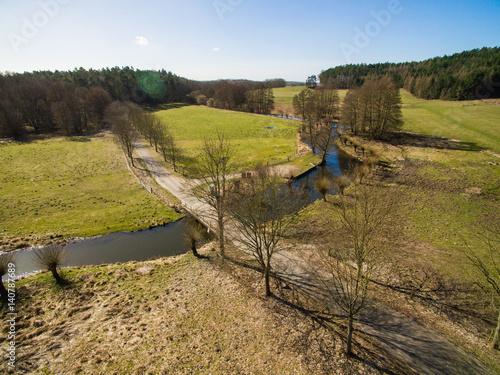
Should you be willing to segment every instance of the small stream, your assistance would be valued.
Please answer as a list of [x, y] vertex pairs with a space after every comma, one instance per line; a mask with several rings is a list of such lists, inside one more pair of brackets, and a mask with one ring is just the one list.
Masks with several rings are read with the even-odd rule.
[[[101, 264], [134, 261], [143, 261], [156, 257], [165, 257], [187, 253], [190, 249], [183, 239], [183, 231], [187, 224], [184, 219], [161, 227], [129, 233], [125, 232], [114, 233], [69, 244], [66, 246], [67, 254], [64, 266], [97, 265]], [[322, 198], [319, 192], [313, 187], [315, 179], [324, 176], [331, 178], [344, 174], [353, 166], [354, 162], [350, 157], [333, 147], [327, 156], [326, 164], [316, 168], [300, 178], [291, 185], [295, 188], [307, 190], [309, 198], [308, 205]], [[16, 275], [30, 274], [40, 269], [33, 260], [33, 251], [28, 249], [16, 252]], [[337, 194], [333, 186], [329, 194]]]
[[[80, 241], [66, 245], [67, 254], [64, 266], [96, 265], [110, 263], [134, 261], [143, 261], [156, 257], [164, 257], [182, 254], [187, 252], [191, 249], [183, 240], [183, 231], [187, 224], [183, 219], [161, 227], [133, 232], [119, 232]], [[28, 274], [40, 269], [33, 260], [33, 251], [28, 249], [16, 252], [16, 275]]]

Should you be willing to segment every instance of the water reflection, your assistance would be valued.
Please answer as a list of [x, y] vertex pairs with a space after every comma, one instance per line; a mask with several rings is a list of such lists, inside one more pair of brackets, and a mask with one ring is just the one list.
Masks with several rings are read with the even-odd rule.
[[[115, 233], [66, 245], [67, 255], [64, 266], [98, 265], [98, 264], [135, 261], [142, 261], [156, 257], [163, 257], [176, 255], [188, 252], [190, 247], [183, 241], [183, 231], [187, 224], [183, 220], [160, 227], [131, 233], [123, 232]], [[31, 250], [24, 250], [16, 253], [16, 275], [32, 272], [40, 268], [33, 262], [33, 254]]]

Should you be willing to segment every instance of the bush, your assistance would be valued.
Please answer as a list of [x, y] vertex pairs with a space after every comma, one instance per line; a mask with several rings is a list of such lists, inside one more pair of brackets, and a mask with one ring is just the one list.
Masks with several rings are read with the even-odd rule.
[[323, 197], [323, 198], [327, 202], [326, 195], [332, 184], [331, 180], [324, 176], [319, 178], [314, 181], [314, 186], [320, 193]]
[[64, 281], [57, 272], [57, 268], [63, 264], [66, 254], [65, 247], [55, 243], [53, 243], [43, 248], [34, 250], [34, 259], [36, 263], [43, 268], [45, 268], [51, 272], [55, 279], [58, 284], [60, 284]]
[[339, 191], [342, 196], [344, 194], [344, 190], [349, 186], [351, 182], [351, 178], [347, 176], [343, 175], [342, 176], [338, 176], [334, 178], [333, 182], [335, 186]]
[[[15, 259], [15, 255], [12, 253], [8, 253], [0, 255], [0, 278], [2, 278], [7, 273], [9, 268], [9, 264], [13, 263]], [[2, 301], [6, 302], [7, 301], [8, 295], [7, 291], [3, 283], [3, 279], [2, 280], [0, 284], [0, 293]]]

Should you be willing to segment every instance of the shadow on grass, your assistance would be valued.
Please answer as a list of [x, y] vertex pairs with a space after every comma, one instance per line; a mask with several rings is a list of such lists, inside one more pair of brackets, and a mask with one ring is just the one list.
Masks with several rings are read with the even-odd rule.
[[186, 106], [190, 106], [193, 104], [181, 103], [169, 103], [165, 104], [161, 104], [150, 107], [147, 108], [146, 111], [151, 112], [156, 112], [165, 110], [176, 109], [181, 108]]
[[444, 149], [466, 151], [473, 151], [477, 152], [485, 149], [474, 142], [464, 142], [456, 140], [452, 140], [447, 138], [401, 131], [402, 132], [394, 132], [390, 134], [382, 140], [394, 146], [408, 146], [426, 148]]

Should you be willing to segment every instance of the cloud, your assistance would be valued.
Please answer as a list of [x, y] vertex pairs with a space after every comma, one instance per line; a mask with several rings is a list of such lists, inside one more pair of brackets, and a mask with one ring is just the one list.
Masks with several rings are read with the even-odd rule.
[[215, 47], [213, 49], [214, 52], [218, 52], [220, 49], [221, 48]]
[[142, 46], [147, 46], [149, 43], [147, 39], [147, 38], [140, 36], [136, 36], [135, 39], [135, 44]]

